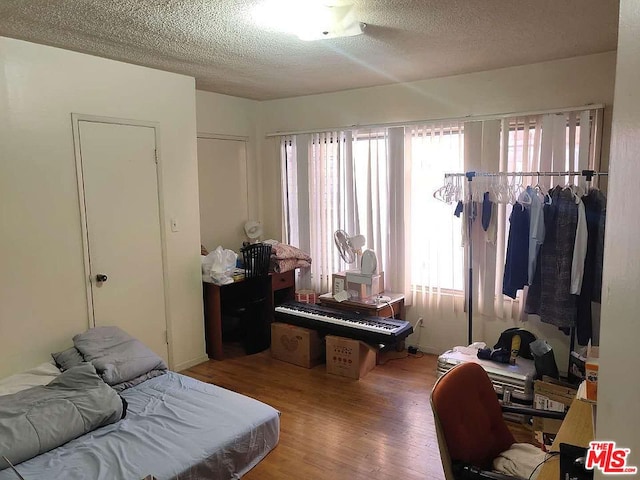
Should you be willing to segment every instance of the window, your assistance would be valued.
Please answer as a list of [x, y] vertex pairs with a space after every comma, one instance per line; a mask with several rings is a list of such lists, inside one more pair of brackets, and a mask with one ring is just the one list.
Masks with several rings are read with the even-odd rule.
[[[597, 168], [601, 115], [601, 110], [581, 111], [464, 122], [455, 121], [366, 130], [351, 130], [313, 134], [304, 134], [282, 139], [284, 239], [310, 253], [313, 259], [309, 281], [300, 285], [322, 292], [330, 291], [331, 274], [356, 266], [345, 264], [339, 257], [333, 241], [333, 233], [340, 228], [352, 235], [361, 234], [367, 238], [367, 247], [377, 252], [379, 269], [385, 272], [385, 285], [398, 291], [420, 293], [433, 305], [431, 294], [448, 294], [458, 300], [466, 287], [465, 254], [462, 216], [453, 215], [460, 197], [446, 205], [434, 198], [434, 192], [443, 185], [445, 173], [460, 173], [471, 170], [491, 172], [561, 171]], [[484, 234], [474, 236], [474, 275], [482, 280], [474, 282], [474, 301], [480, 301], [480, 310], [491, 308], [495, 301], [504, 312], [517, 310], [502, 304], [501, 288], [510, 206], [503, 201], [496, 210], [497, 228], [490, 240], [480, 241]], [[548, 188], [552, 181], [548, 176], [535, 181]], [[517, 177], [509, 182], [531, 182], [531, 177]], [[556, 178], [552, 182], [564, 184], [577, 179]], [[489, 184], [473, 182], [473, 189], [483, 189]], [[467, 188], [466, 181], [460, 178], [460, 190]], [[479, 200], [486, 189], [473, 194]]]
[[464, 282], [463, 255], [461, 228], [461, 218], [454, 215], [455, 204], [447, 208], [433, 197], [433, 192], [441, 186], [446, 172], [463, 172], [464, 129], [462, 124], [452, 123], [441, 125], [426, 125], [407, 128], [407, 135], [410, 141], [411, 175], [411, 219], [409, 227], [411, 239], [411, 284], [413, 288], [440, 289], [446, 291], [462, 291]]

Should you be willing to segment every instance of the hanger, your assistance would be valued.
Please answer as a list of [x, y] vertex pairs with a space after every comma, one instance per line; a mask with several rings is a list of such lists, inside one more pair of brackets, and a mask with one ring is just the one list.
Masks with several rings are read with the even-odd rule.
[[526, 205], [531, 205], [533, 200], [527, 189], [523, 184], [521, 180], [516, 187], [516, 197], [519, 204]]
[[441, 201], [445, 203], [450, 203], [447, 199], [448, 192], [451, 187], [452, 182], [451, 177], [444, 179], [443, 185], [434, 191], [433, 196], [434, 199]]
[[567, 183], [563, 188], [563, 190], [570, 190], [573, 195], [575, 204], [579, 204], [581, 200], [581, 199], [578, 193], [581, 189], [582, 188], [573, 184]]
[[536, 184], [533, 188], [537, 195], [539, 195], [540, 200], [543, 204], [548, 205], [552, 205], [552, 198], [549, 194], [547, 190], [542, 187], [539, 182], [540, 173], [537, 171], [536, 180]]

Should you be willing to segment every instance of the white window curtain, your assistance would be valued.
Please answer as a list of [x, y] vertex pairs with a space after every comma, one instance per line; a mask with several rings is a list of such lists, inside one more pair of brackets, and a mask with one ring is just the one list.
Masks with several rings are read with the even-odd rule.
[[[534, 172], [599, 170], [599, 159], [601, 110], [586, 110], [508, 118], [478, 122], [465, 123], [465, 171], [502, 172]], [[518, 292], [515, 300], [502, 294], [502, 283], [508, 234], [508, 221], [512, 206], [508, 203], [499, 203], [497, 207], [498, 225], [495, 243], [488, 240], [480, 221], [474, 221], [472, 229], [473, 253], [473, 294], [475, 311], [486, 316], [515, 320], [527, 320], [524, 308], [527, 288]], [[492, 182], [508, 182], [512, 185], [542, 185], [546, 190], [555, 185], [569, 183], [585, 187], [585, 177], [559, 177], [541, 176], [537, 177], [511, 177], [484, 179], [478, 176], [472, 183], [474, 200], [481, 201], [483, 192], [487, 190]]]
[[331, 290], [331, 278], [333, 273], [355, 268], [355, 264], [347, 265], [340, 257], [333, 241], [334, 232], [340, 228], [350, 235], [363, 234], [366, 238], [366, 248], [374, 250], [378, 259], [378, 271], [384, 271], [386, 289], [393, 291], [404, 291], [405, 265], [405, 243], [403, 202], [404, 166], [404, 129], [392, 129], [341, 131], [284, 137], [282, 141], [284, 210], [283, 237], [287, 243], [296, 245], [310, 253], [313, 262], [310, 270], [299, 274], [299, 285], [324, 293]]
[[415, 125], [406, 128], [406, 146], [405, 153], [410, 172], [407, 178], [410, 221], [406, 224], [411, 236], [410, 262], [411, 300], [429, 313], [430, 317], [447, 315], [450, 311], [463, 312], [463, 298], [464, 282], [462, 238], [461, 233], [462, 223], [460, 217], [454, 215], [455, 204], [447, 209], [433, 196], [433, 192], [442, 185], [442, 179], [445, 173], [463, 171], [464, 143], [464, 125], [459, 122], [447, 122], [435, 124]]
[[[464, 323], [465, 295], [473, 295], [475, 312], [493, 318], [524, 319], [522, 293], [514, 300], [501, 295], [510, 205], [498, 202], [493, 213], [498, 220], [495, 232], [488, 236], [477, 219], [473, 224], [470, 239], [473, 243], [473, 291], [469, 293], [467, 285], [468, 259], [465, 255], [464, 219], [454, 216], [455, 203], [447, 207], [434, 199], [434, 191], [442, 185], [444, 173], [472, 171], [488, 172], [561, 171], [599, 168], [601, 109], [468, 122], [445, 122], [381, 129], [340, 131], [282, 137], [283, 240], [309, 252], [313, 258], [312, 267], [299, 273], [299, 285], [323, 293], [331, 290], [331, 274], [351, 268], [340, 259], [332, 235], [339, 228], [351, 235], [362, 234], [367, 238], [367, 247], [377, 252], [379, 270], [384, 271], [386, 290], [404, 292], [407, 304], [414, 303], [424, 314]], [[584, 182], [584, 178], [516, 177], [502, 182], [539, 184], [547, 188], [559, 183]], [[480, 202], [491, 181], [478, 176], [471, 184], [475, 200]], [[466, 190], [469, 184], [462, 178], [459, 183]]]

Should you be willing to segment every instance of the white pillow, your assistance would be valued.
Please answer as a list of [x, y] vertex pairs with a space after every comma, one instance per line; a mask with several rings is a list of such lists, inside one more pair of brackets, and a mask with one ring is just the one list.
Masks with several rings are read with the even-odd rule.
[[0, 381], [0, 396], [12, 394], [35, 386], [46, 385], [58, 376], [61, 372], [53, 363], [47, 362], [25, 371], [5, 378]]

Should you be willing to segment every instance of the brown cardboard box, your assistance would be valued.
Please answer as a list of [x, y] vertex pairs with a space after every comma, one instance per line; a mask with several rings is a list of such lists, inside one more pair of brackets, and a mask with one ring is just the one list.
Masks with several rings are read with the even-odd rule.
[[288, 324], [275, 322], [271, 326], [271, 353], [273, 358], [304, 367], [311, 368], [323, 362], [325, 350], [323, 343], [323, 339], [319, 337], [317, 331], [304, 328]]
[[365, 376], [376, 364], [377, 349], [361, 341], [337, 336], [326, 335], [326, 357], [327, 373], [358, 379]]
[[[533, 407], [542, 410], [566, 412], [570, 406], [577, 393], [575, 389], [569, 386], [552, 383], [548, 381], [538, 380], [534, 382], [534, 398]], [[534, 417], [533, 424], [536, 440], [540, 443], [550, 447], [562, 423], [562, 420], [548, 419], [544, 418]]]

